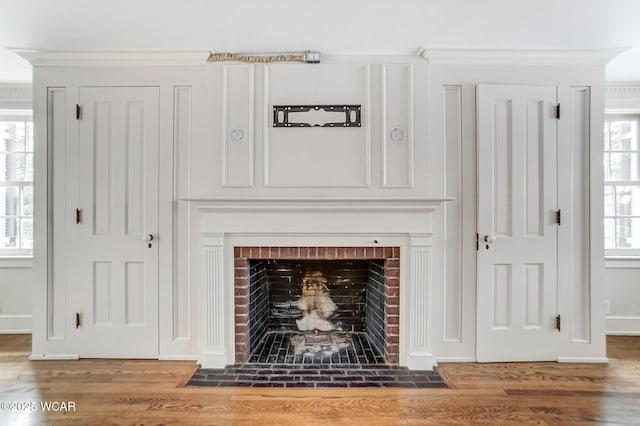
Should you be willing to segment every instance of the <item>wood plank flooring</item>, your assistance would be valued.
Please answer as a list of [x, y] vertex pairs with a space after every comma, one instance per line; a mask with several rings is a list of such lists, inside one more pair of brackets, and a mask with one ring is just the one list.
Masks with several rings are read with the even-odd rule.
[[[197, 366], [192, 362], [129, 360], [29, 361], [30, 336], [0, 334], [0, 425], [156, 425], [359, 425], [488, 424], [584, 425], [588, 424], [640, 425], [640, 337], [608, 337], [610, 364], [506, 363], [482, 364], [440, 364], [439, 369], [450, 383], [451, 389], [283, 389], [183, 387]], [[73, 402], [76, 410], [48, 411], [42, 409], [40, 402]]]

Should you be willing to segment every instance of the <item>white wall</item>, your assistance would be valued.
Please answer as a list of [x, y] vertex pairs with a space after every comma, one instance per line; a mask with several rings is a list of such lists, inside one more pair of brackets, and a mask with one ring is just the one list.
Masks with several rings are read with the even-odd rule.
[[[607, 334], [628, 335], [640, 335], [640, 259], [608, 259], [605, 265], [605, 296], [606, 328]], [[606, 87], [605, 99], [607, 112], [629, 112], [640, 113], [640, 85], [631, 85], [619, 84]]]
[[26, 260], [0, 260], [0, 334], [31, 333], [32, 323], [32, 276], [31, 259]]
[[611, 260], [607, 261], [605, 273], [605, 307], [607, 315], [606, 329], [608, 334], [627, 335], [640, 335], [640, 261]]
[[[32, 259], [0, 259], [0, 334], [11, 333], [31, 333], [32, 323]], [[0, 85], [0, 110], [32, 109], [32, 92], [31, 85]]]

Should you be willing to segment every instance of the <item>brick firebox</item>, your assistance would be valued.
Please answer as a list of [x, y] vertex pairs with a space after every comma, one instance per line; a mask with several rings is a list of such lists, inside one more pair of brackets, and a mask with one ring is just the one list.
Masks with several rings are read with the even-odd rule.
[[249, 308], [250, 260], [270, 259], [277, 260], [285, 259], [290, 260], [349, 260], [382, 259], [384, 263], [384, 280], [385, 284], [384, 299], [384, 354], [387, 364], [397, 364], [399, 359], [399, 293], [400, 247], [234, 247], [234, 254], [235, 277], [234, 282], [235, 306], [235, 363], [243, 363], [247, 361], [249, 356]]

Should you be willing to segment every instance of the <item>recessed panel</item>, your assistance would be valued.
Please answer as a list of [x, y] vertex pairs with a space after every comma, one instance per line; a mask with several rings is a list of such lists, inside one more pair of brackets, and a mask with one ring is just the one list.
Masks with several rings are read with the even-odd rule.
[[568, 224], [572, 229], [572, 239], [573, 261], [571, 267], [571, 292], [573, 311], [571, 334], [572, 342], [590, 342], [592, 333], [589, 319], [591, 315], [591, 286], [589, 270], [583, 265], [589, 265], [590, 253], [589, 229], [590, 219], [588, 214], [591, 201], [589, 180], [590, 176], [590, 155], [589, 148], [591, 144], [591, 96], [590, 87], [571, 87], [571, 140], [573, 169], [572, 182], [573, 205], [575, 210]]
[[411, 187], [413, 183], [413, 70], [411, 65], [383, 65], [381, 69], [382, 77], [382, 102], [383, 114], [382, 139], [384, 146], [383, 185], [390, 188]]
[[52, 340], [60, 340], [65, 338], [66, 332], [66, 297], [67, 291], [66, 266], [66, 225], [68, 221], [68, 211], [65, 188], [67, 180], [66, 154], [67, 120], [68, 113], [67, 106], [66, 88], [61, 87], [47, 88], [48, 103], [47, 108], [48, 143], [49, 149], [53, 151], [49, 159], [50, 175], [53, 181], [49, 194], [49, 203], [52, 203], [53, 219], [54, 226], [49, 228], [53, 261], [49, 264], [53, 279], [47, 281], [48, 290], [47, 305], [49, 322], [47, 329], [47, 339]]
[[504, 329], [511, 327], [511, 318], [510, 311], [512, 287], [512, 265], [497, 264], [493, 266], [493, 275], [492, 273], [493, 283], [492, 287], [493, 293], [493, 329]]
[[145, 138], [144, 131], [144, 104], [141, 102], [130, 102], [127, 106], [126, 134], [127, 138], [126, 143], [126, 169], [127, 171], [125, 181], [126, 198], [125, 217], [125, 234], [142, 234], [144, 211], [143, 201], [145, 196], [144, 191], [145, 166], [144, 149]]
[[223, 112], [225, 119], [222, 138], [224, 142], [223, 149], [223, 185], [235, 187], [253, 187], [253, 121], [254, 99], [254, 65], [232, 65], [223, 67]]
[[463, 309], [462, 305], [463, 295], [462, 281], [463, 246], [462, 238], [463, 210], [461, 181], [462, 159], [462, 87], [457, 85], [443, 87], [442, 97], [444, 102], [444, 141], [447, 163], [456, 167], [446, 167], [446, 195], [456, 197], [454, 201], [444, 203], [443, 207], [446, 220], [446, 240], [452, 244], [446, 243], [446, 272], [444, 313], [444, 342], [462, 342]]
[[144, 325], [145, 313], [145, 284], [144, 263], [132, 262], [125, 263], [125, 302], [126, 310], [125, 325]]
[[113, 141], [112, 134], [112, 106], [110, 102], [97, 102], [94, 106], [94, 154], [93, 163], [94, 177], [93, 181], [94, 187], [93, 196], [94, 194], [94, 233], [97, 235], [109, 235], [112, 231], [112, 206], [113, 198], [112, 177], [111, 173]]
[[541, 101], [529, 101], [526, 105], [526, 132], [524, 165], [526, 169], [525, 177], [525, 231], [527, 236], [542, 236], [544, 228], [543, 226], [544, 188], [544, 148], [543, 109], [544, 103]]
[[542, 326], [542, 319], [544, 296], [544, 264], [526, 264], [524, 267], [524, 306], [525, 310], [524, 315], [524, 324], [525, 328], [538, 328]]
[[[370, 183], [369, 96], [369, 66], [356, 64], [322, 64], [313, 66], [292, 64], [278, 64], [265, 67], [265, 100], [266, 107], [264, 125], [266, 129], [264, 174], [266, 187], [367, 187]], [[276, 105], [361, 105], [361, 127], [274, 127], [272, 109]]]
[[[174, 91], [174, 132], [175, 166], [177, 181], [177, 192], [179, 197], [185, 197], [190, 192], [188, 175], [191, 171], [189, 153], [191, 143], [192, 87], [186, 86], [175, 86]], [[190, 283], [186, 276], [185, 268], [180, 261], [174, 267], [174, 278], [172, 282], [172, 295], [173, 299], [172, 312], [172, 336], [174, 340], [184, 340], [189, 339], [191, 333], [190, 310]], [[173, 252], [174, 259], [178, 259], [180, 254], [188, 250], [188, 224], [184, 218], [189, 217], [189, 208], [188, 203], [178, 203], [173, 218], [173, 224], [175, 232]]]
[[513, 197], [512, 188], [512, 175], [513, 161], [512, 157], [513, 145], [513, 137], [512, 126], [513, 122], [512, 113], [512, 102], [508, 101], [494, 100], [493, 129], [492, 140], [494, 158], [493, 159], [493, 185], [494, 231], [497, 235], [504, 236], [512, 236], [512, 201]]
[[112, 272], [112, 262], [94, 262], [93, 267], [93, 289], [92, 293], [93, 303], [93, 321], [95, 325], [112, 325], [113, 320], [112, 303], [112, 293], [113, 289]]

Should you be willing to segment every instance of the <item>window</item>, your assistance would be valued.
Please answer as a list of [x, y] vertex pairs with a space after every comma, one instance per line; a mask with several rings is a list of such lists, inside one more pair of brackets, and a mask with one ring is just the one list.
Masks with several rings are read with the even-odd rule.
[[604, 198], [605, 202], [604, 214], [605, 253], [611, 255], [640, 255], [640, 148], [639, 143], [640, 115], [607, 115], [605, 120], [604, 139]]
[[24, 256], [32, 254], [33, 242], [33, 125], [30, 111], [0, 111], [0, 256]]

